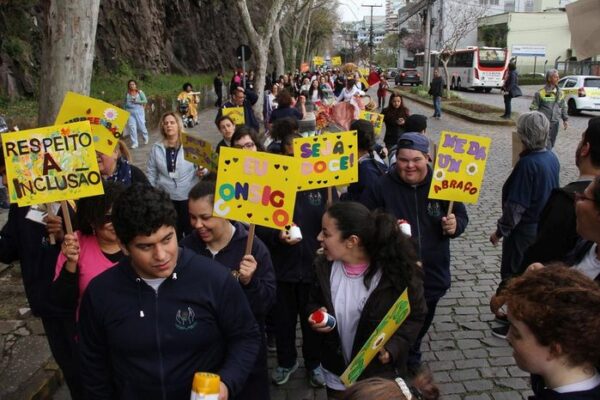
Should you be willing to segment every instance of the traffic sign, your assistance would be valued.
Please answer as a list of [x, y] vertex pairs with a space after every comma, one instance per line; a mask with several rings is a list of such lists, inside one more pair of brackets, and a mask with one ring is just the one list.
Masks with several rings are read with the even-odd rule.
[[246, 45], [240, 45], [236, 50], [236, 55], [240, 60], [244, 61], [248, 61], [250, 58], [252, 54], [250, 47]]

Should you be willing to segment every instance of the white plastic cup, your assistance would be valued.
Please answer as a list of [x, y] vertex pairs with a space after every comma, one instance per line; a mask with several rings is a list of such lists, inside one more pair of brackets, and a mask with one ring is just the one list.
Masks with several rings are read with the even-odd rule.
[[299, 227], [295, 225], [292, 225], [288, 231], [289, 233], [290, 240], [301, 240], [303, 237], [301, 231]]

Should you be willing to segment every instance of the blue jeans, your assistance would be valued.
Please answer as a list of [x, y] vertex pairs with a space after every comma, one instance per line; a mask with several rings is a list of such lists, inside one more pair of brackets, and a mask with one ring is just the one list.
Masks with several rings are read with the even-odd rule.
[[441, 96], [433, 96], [434, 117], [441, 117]]
[[132, 146], [138, 146], [138, 130], [141, 132], [144, 140], [148, 140], [148, 132], [146, 128], [145, 122], [145, 115], [144, 108], [140, 106], [132, 110], [128, 110], [130, 114], [127, 124], [127, 126], [130, 136], [132, 142]]

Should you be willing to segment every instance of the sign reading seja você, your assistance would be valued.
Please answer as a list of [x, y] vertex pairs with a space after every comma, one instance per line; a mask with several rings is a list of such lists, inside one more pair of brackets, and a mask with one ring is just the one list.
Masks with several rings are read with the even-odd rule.
[[10, 200], [21, 206], [74, 199], [102, 194], [103, 192], [101, 176], [98, 169], [93, 138], [89, 121], [60, 125], [4, 134], [3, 143]]

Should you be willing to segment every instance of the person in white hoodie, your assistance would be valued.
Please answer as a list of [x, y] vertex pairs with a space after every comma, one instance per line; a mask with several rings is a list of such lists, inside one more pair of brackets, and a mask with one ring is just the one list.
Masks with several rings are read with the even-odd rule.
[[184, 151], [181, 144], [182, 122], [179, 116], [173, 112], [166, 112], [160, 119], [160, 128], [163, 139], [154, 144], [150, 152], [147, 164], [147, 176], [152, 186], [162, 189], [168, 193], [178, 214], [177, 225], [177, 237], [181, 238], [191, 232], [187, 203], [189, 190], [198, 182], [204, 170], [198, 169], [196, 165], [184, 159]]

